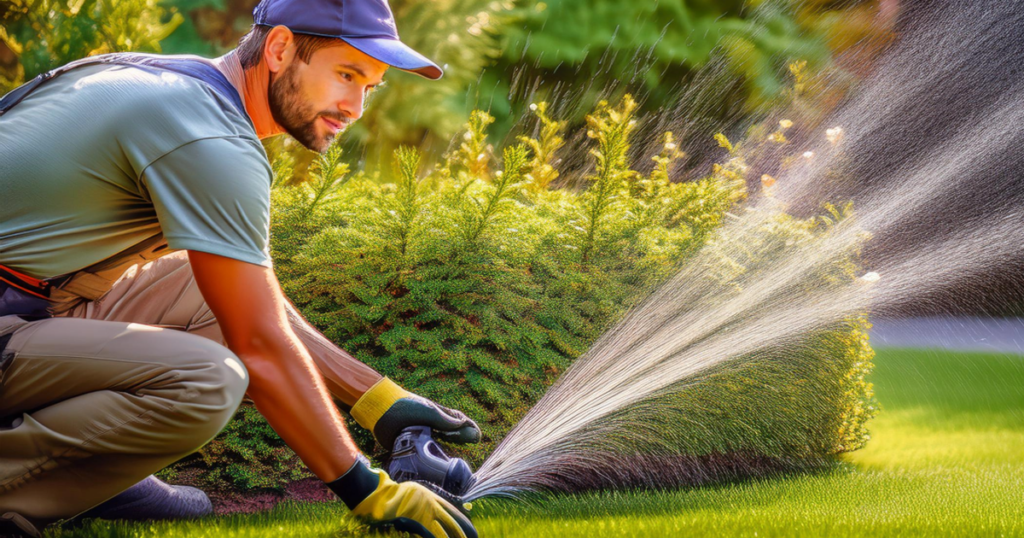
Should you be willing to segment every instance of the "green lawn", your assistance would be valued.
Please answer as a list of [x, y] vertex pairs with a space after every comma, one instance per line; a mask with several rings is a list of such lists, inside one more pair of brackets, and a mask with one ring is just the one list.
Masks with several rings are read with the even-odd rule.
[[[1024, 536], [1024, 358], [990, 354], [881, 349], [873, 379], [883, 410], [870, 426], [874, 436], [865, 449], [848, 456], [843, 464], [833, 471], [670, 492], [612, 492], [574, 496], [548, 497], [534, 503], [478, 502], [473, 516], [481, 536], [555, 537], [704, 535], [779, 536], [850, 536], [854, 535], [931, 536]], [[188, 536], [195, 537], [352, 536], [361, 531], [337, 506], [289, 504], [266, 514], [215, 519], [189, 524], [124, 525], [104, 523], [47, 534], [56, 537]]]

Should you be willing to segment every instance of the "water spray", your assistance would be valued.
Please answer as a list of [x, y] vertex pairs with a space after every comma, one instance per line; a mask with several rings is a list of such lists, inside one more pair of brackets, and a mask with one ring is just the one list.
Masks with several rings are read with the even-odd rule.
[[[977, 6], [951, 8], [919, 24], [890, 54], [856, 97], [827, 122], [820, 143], [801, 152], [800, 164], [762, 182], [772, 195], [757, 197], [718, 230], [716, 237], [605, 334], [569, 368], [504, 439], [473, 476], [465, 466], [433, 451], [423, 434], [411, 432], [395, 470], [435, 484], [462, 502], [489, 496], [518, 496], [530, 491], [565, 490], [567, 482], [581, 487], [631, 484], [680, 485], [691, 479], [693, 458], [674, 451], [673, 425], [658, 421], [659, 399], [699, 385], [708, 372], [801, 342], [804, 337], [866, 312], [884, 315], [941, 287], [967, 286], [990, 269], [1019, 259], [1024, 252], [1024, 229], [1021, 209], [1003, 203], [999, 216], [967, 220], [953, 232], [903, 238], [900, 247], [877, 255], [852, 279], [821, 278], [836, 261], [861, 250], [872, 236], [900, 237], [900, 232], [947, 202], [980, 187], [970, 181], [1024, 143], [1024, 82], [1011, 80], [1004, 91], [970, 103], [961, 83], [942, 84], [966, 73], [987, 73], [970, 63], [971, 51], [1003, 46], [1015, 28], [1024, 27], [1024, 15], [1010, 3], [984, 2]], [[871, 178], [869, 187], [853, 194], [856, 218], [840, 219], [817, 240], [794, 244], [742, 268], [740, 291], [728, 288], [710, 270], [725, 253], [738, 257], [771, 228], [778, 204], [810, 206], [848, 194], [823, 187], [827, 173], [850, 161], [859, 162], [858, 173]], [[919, 119], [905, 116], [925, 99], [960, 110], [961, 122], [908, 141], [906, 155], [898, 164], [873, 167], [877, 149], [871, 142], [888, 126]], [[1015, 191], [1001, 194], [1014, 200]]]

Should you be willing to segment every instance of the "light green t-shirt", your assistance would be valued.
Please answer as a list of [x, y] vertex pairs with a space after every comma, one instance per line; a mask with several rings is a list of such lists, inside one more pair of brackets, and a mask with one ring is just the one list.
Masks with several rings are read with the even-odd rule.
[[271, 167], [251, 123], [228, 100], [201, 81], [186, 76], [122, 66], [99, 65], [76, 68], [44, 84], [0, 118], [0, 264], [41, 279], [84, 269], [163, 232], [170, 249], [203, 251], [269, 267], [269, 220]]

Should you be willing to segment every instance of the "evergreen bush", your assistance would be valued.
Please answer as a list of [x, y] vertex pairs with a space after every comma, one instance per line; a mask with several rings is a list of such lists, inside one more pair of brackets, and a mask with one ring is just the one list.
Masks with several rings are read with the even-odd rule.
[[[396, 150], [394, 184], [348, 169], [337, 146], [316, 161], [309, 181], [293, 186], [284, 177], [275, 180], [272, 226], [274, 263], [286, 292], [309, 320], [342, 348], [414, 392], [465, 412], [481, 424], [484, 442], [476, 446], [447, 448], [477, 466], [560, 374], [612, 324], [709, 241], [728, 215], [746, 196], [746, 164], [735, 154], [700, 181], [677, 183], [670, 180], [673, 162], [682, 157], [671, 132], [665, 133], [651, 173], [639, 174], [628, 158], [636, 104], [628, 95], [615, 105], [603, 101], [587, 119], [594, 167], [583, 192], [549, 188], [565, 125], [548, 117], [545, 102], [532, 107], [540, 122], [538, 138], [524, 137], [501, 152], [500, 169], [492, 169], [484, 113], [474, 113], [457, 147], [437, 166], [423, 171], [420, 152], [407, 147]], [[772, 361], [768, 354], [705, 374], [705, 382], [675, 393], [663, 407], [667, 416], [699, 417], [704, 426], [679, 447], [690, 454], [753, 452], [769, 457], [822, 458], [860, 447], [866, 438], [864, 423], [874, 409], [865, 378], [872, 357], [866, 339], [866, 319], [858, 318], [809, 336], [800, 349], [781, 352], [785, 359]], [[281, 442], [262, 435], [262, 426], [244, 408], [240, 424], [177, 469], [228, 468], [205, 476], [223, 487], [257, 484], [236, 471], [246, 461], [261, 472], [261, 484], [282, 484], [296, 476], [296, 466], [280, 456]], [[743, 289], [743, 266], [795, 243], [813, 242], [823, 225], [821, 219], [798, 219], [775, 209], [771, 227], [743, 238], [745, 249], [723, 249], [719, 267], [709, 267], [708, 274], [730, 289]], [[843, 253], [828, 278], [850, 279], [856, 271], [856, 253]], [[350, 421], [353, 434], [366, 452], [382, 456], [369, 434]], [[766, 406], [778, 406], [753, 425], [745, 417]], [[274, 170], [287, 175], [288, 164], [277, 162]], [[735, 150], [723, 135], [722, 146]], [[246, 428], [257, 435], [239, 435]]]

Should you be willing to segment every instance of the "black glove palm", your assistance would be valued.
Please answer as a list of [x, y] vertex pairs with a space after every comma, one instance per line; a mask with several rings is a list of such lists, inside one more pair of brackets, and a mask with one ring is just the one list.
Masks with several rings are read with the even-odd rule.
[[479, 442], [481, 434], [478, 425], [463, 413], [437, 404], [427, 399], [404, 390], [388, 378], [384, 378], [360, 397], [351, 410], [352, 417], [363, 427], [371, 431], [378, 442], [386, 449], [391, 450], [397, 437], [403, 429], [412, 426], [427, 426], [433, 430], [435, 438], [448, 442], [460, 444]]

